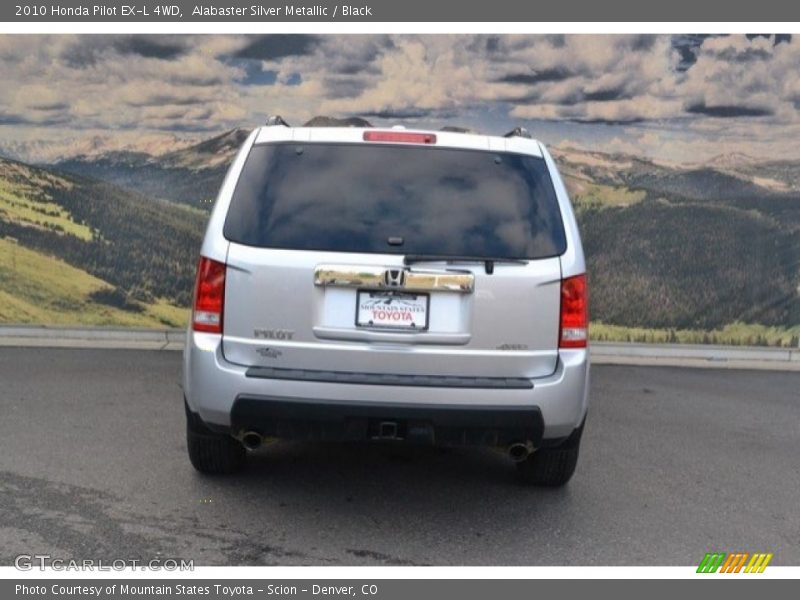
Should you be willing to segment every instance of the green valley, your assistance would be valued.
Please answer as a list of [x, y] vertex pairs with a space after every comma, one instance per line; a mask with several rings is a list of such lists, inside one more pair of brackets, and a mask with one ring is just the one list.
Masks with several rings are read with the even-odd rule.
[[3, 300], [0, 310], [0, 322], [21, 323], [112, 325], [153, 327], [178, 327], [185, 325], [197, 251], [206, 214], [188, 207], [153, 200], [102, 182], [0, 158], [0, 294]]
[[113, 291], [113, 286], [106, 282], [66, 263], [60, 259], [28, 249], [9, 239], [0, 239], [0, 323], [29, 323], [55, 325], [83, 325], [149, 327], [156, 328], [185, 326], [188, 318], [188, 310], [174, 305], [163, 299], [148, 303], [133, 301], [125, 308], [119, 308], [102, 302], [103, 292]]

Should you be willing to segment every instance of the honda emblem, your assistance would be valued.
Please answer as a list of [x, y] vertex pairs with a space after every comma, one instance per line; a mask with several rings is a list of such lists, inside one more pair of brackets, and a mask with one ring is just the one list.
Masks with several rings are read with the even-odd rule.
[[387, 269], [384, 274], [384, 282], [387, 287], [403, 287], [405, 284], [405, 270], [401, 269]]

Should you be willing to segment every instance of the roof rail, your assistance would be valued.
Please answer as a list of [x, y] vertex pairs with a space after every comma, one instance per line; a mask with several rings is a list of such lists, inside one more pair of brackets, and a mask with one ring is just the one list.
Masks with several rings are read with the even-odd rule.
[[264, 126], [282, 126], [289, 127], [288, 123], [279, 115], [270, 115], [267, 119]]
[[523, 127], [516, 127], [504, 135], [503, 137], [507, 138], [514, 137], [519, 137], [531, 139], [532, 137], [527, 129]]

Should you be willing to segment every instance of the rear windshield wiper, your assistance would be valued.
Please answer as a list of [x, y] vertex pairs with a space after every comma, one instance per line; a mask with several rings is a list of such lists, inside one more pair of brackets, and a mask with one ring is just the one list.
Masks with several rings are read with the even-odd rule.
[[484, 264], [486, 274], [493, 274], [495, 263], [524, 265], [528, 264], [528, 260], [523, 259], [505, 258], [485, 257], [463, 256], [430, 255], [428, 254], [409, 254], [404, 257], [404, 264], [409, 265], [422, 262], [476, 262]]

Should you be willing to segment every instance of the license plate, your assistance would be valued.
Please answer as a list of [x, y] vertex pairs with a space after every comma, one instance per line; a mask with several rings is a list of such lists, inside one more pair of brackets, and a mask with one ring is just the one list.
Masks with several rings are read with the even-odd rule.
[[414, 294], [399, 292], [373, 291], [357, 291], [356, 325], [360, 327], [388, 328], [410, 330], [427, 330], [428, 324], [429, 294]]

